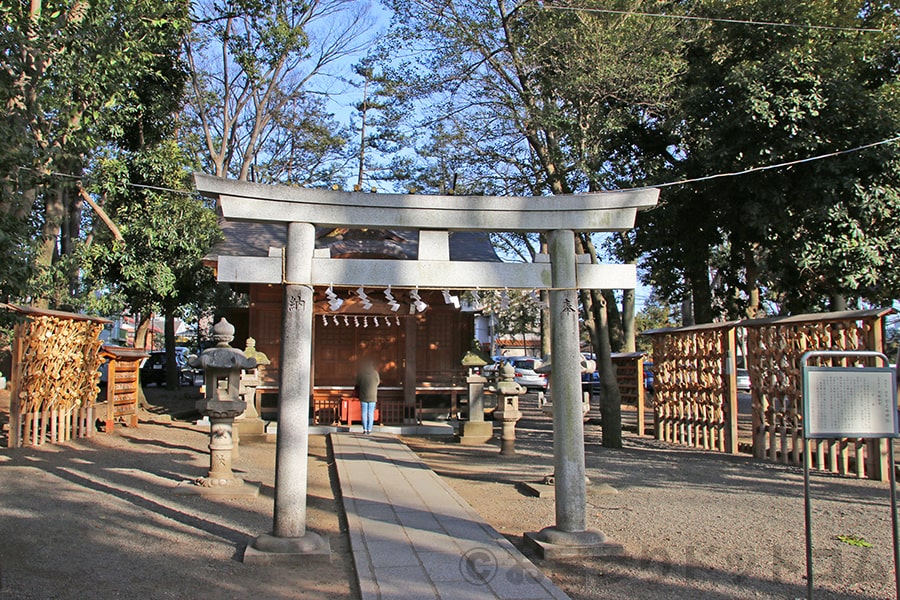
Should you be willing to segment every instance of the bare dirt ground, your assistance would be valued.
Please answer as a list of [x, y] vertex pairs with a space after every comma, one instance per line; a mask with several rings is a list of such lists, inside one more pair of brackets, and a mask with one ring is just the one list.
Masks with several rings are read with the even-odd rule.
[[[194, 400], [192, 389], [169, 393], [146, 388], [153, 409], [135, 430], [117, 426], [113, 433], [61, 445], [18, 449], [0, 449], [0, 600], [43, 598], [359, 598], [325, 437], [311, 439], [308, 520], [310, 528], [329, 536], [334, 553], [331, 565], [308, 568], [246, 565], [239, 560], [244, 544], [271, 528], [274, 475], [274, 444], [243, 444], [234, 465], [244, 479], [262, 484], [258, 500], [210, 500], [171, 493], [176, 483], [201, 476], [208, 470], [207, 433], [186, 419]], [[623, 450], [600, 448], [598, 426], [586, 425], [589, 523], [626, 547], [624, 557], [534, 562], [573, 598], [804, 598], [805, 576], [802, 471], [745, 457], [675, 448], [629, 433]], [[819, 475], [812, 479], [816, 598], [880, 599], [894, 597], [888, 484]], [[552, 426], [527, 397], [523, 403], [526, 414], [518, 429], [517, 457], [501, 458], [496, 444], [473, 448], [437, 438], [403, 438], [487, 520], [521, 548], [521, 533], [554, 524], [554, 499], [529, 497], [518, 484], [552, 472]], [[863, 537], [873, 547], [857, 547], [838, 540], [839, 535]], [[4, 397], [0, 395], [0, 424], [6, 419]], [[618, 493], [609, 493], [602, 484], [612, 485]]]
[[[272, 530], [274, 478], [274, 444], [242, 444], [234, 469], [247, 481], [261, 483], [258, 499], [209, 499], [172, 493], [177, 483], [203, 476], [209, 471], [208, 431], [185, 420], [168, 422], [165, 415], [149, 413], [135, 430], [117, 426], [114, 432], [55, 446], [0, 450], [0, 599], [178, 598], [268, 598], [358, 599], [348, 541], [339, 517], [325, 437], [311, 438], [308, 492], [308, 527], [329, 536], [333, 553], [331, 565], [310, 568], [246, 565], [239, 561], [245, 545], [258, 535]], [[149, 402], [159, 404], [153, 413], [164, 413], [169, 408], [184, 416], [193, 405], [195, 392], [189, 388], [169, 394], [146, 387]]]

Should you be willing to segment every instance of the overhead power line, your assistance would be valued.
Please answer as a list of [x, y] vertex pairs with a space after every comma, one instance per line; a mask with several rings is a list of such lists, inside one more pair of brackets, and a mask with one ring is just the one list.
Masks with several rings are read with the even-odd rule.
[[769, 170], [778, 169], [844, 155], [887, 144], [900, 141], [900, 135], [887, 139], [843, 150], [831, 152], [810, 157], [768, 165], [748, 168], [740, 171], [714, 174], [700, 177], [644, 186], [633, 188], [624, 188], [630, 190], [634, 190], [669, 187], [723, 178], [742, 176], [747, 174]]
[[746, 19], [740, 19], [709, 17], [693, 15], [684, 15], [638, 11], [595, 8], [557, 5], [546, 1], [542, 7], [547, 10], [582, 12], [644, 17], [721, 23], [801, 29], [875, 33], [884, 33], [884, 28], [869, 28], [781, 22], [771, 21], [761, 21]]
[[[183, 195], [194, 195], [195, 192], [190, 190], [182, 190], [158, 186], [132, 183], [125, 182], [123, 186], [154, 191], [170, 193], [175, 193]], [[44, 175], [63, 178], [80, 181], [85, 177], [59, 172], [48, 172]], [[37, 173], [42, 173], [41, 171], [28, 167], [21, 166], [17, 169]]]
[[[720, 173], [699, 177], [630, 188], [619, 188], [613, 191], [628, 191], [677, 186], [723, 178], [736, 177], [763, 171], [778, 169], [858, 152], [867, 149], [900, 141], [900, 135], [886, 139], [846, 149], [794, 160], [767, 165], [752, 167], [739, 171]], [[195, 192], [148, 185], [125, 183], [124, 186], [157, 191], [191, 195]], [[82, 177], [56, 172], [51, 172], [46, 175], [80, 180]], [[28, 167], [19, 167], [19, 169], [38, 172]]]

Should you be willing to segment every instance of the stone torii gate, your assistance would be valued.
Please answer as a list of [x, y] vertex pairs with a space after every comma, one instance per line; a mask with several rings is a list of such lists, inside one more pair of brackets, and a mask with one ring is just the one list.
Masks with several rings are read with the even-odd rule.
[[[556, 524], [528, 537], [548, 556], [607, 553], [619, 546], [608, 542], [602, 532], [587, 528], [577, 289], [632, 289], [637, 286], [635, 265], [589, 264], [575, 255], [574, 231], [604, 232], [625, 231], [633, 228], [637, 210], [654, 207], [660, 192], [656, 189], [542, 197], [507, 197], [370, 194], [250, 183], [197, 174], [195, 179], [197, 190], [217, 200], [225, 220], [286, 223], [287, 245], [281, 252], [271, 251], [268, 257], [219, 256], [218, 279], [224, 282], [283, 284], [282, 351], [273, 532], [259, 536], [246, 551], [245, 560], [285, 560], [329, 552], [329, 542], [306, 528], [308, 438], [314, 286], [455, 289], [519, 289], [549, 290], [551, 329]], [[419, 230], [419, 260], [339, 259], [315, 249], [316, 226], [328, 227]], [[491, 263], [449, 260], [450, 231], [478, 231], [545, 232], [549, 243], [549, 254], [532, 263]]]

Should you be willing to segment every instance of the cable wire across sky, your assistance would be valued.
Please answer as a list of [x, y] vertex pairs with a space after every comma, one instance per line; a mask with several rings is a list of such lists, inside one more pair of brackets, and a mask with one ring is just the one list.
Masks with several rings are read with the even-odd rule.
[[[752, 167], [738, 171], [713, 174], [695, 178], [685, 179], [629, 188], [621, 188], [614, 191], [632, 191], [646, 189], [671, 187], [723, 178], [736, 177], [758, 172], [783, 168], [805, 163], [841, 156], [892, 143], [900, 142], [900, 135], [847, 149], [835, 151], [809, 157], [767, 165]], [[126, 183], [128, 187], [164, 192], [183, 194], [191, 194], [195, 192], [156, 186]], [[77, 180], [81, 181], [82, 177], [58, 172], [52, 172], [47, 175]], [[38, 172], [28, 167], [19, 167], [19, 169], [34, 172]]]
[[795, 23], [771, 21], [761, 21], [746, 19], [712, 17], [693, 15], [684, 15], [626, 10], [608, 9], [559, 5], [549, 2], [544, 2], [542, 8], [549, 10], [598, 13], [625, 16], [633, 16], [709, 22], [772, 27], [778, 27], [799, 29], [870, 33], [884, 33], [884, 29], [880, 28], [852, 27], [828, 25]]

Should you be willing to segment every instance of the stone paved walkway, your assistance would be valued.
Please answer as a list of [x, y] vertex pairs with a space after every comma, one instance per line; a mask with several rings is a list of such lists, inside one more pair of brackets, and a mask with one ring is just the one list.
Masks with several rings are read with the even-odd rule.
[[339, 433], [330, 435], [333, 448], [357, 575], [363, 600], [413, 599], [468, 600], [493, 599], [563, 599], [567, 597], [502, 535], [487, 523], [454, 491], [421, 461], [408, 447], [391, 435]]

